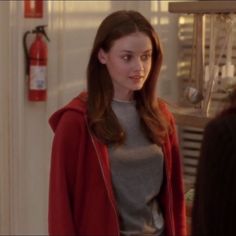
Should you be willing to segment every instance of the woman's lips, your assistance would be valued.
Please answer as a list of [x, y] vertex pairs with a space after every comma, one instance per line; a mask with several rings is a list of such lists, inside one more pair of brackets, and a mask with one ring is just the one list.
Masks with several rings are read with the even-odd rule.
[[129, 78], [134, 81], [139, 81], [143, 79], [144, 77], [145, 76], [136, 75], [134, 76], [130, 76]]

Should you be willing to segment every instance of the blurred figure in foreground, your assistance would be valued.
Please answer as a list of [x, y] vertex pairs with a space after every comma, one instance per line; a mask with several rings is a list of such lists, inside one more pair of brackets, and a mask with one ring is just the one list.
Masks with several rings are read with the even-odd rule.
[[231, 106], [211, 121], [206, 127], [204, 133], [197, 175], [195, 190], [195, 196], [193, 204], [192, 221], [192, 236], [207, 236], [212, 235], [227, 236], [236, 235], [235, 221], [236, 203], [236, 87], [231, 94]]

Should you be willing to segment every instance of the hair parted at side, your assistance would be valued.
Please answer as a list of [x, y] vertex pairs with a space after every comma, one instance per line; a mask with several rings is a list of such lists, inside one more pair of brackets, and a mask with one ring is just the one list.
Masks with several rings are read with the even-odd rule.
[[111, 108], [111, 103], [114, 91], [112, 81], [105, 65], [100, 63], [98, 59], [98, 53], [101, 48], [107, 53], [111, 48], [115, 40], [135, 32], [141, 32], [146, 34], [151, 40], [153, 49], [152, 58], [152, 64], [150, 72], [146, 81], [142, 89], [134, 92], [134, 97], [144, 130], [150, 139], [160, 144], [163, 142], [168, 130], [168, 124], [158, 106], [158, 101], [156, 95], [156, 84], [160, 70], [163, 56], [158, 36], [152, 26], [145, 17], [138, 12], [130, 10], [120, 10], [108, 15], [101, 23], [97, 31], [87, 68], [88, 109], [88, 115], [90, 128], [97, 138], [107, 144], [119, 144], [123, 143], [125, 136], [124, 132]]

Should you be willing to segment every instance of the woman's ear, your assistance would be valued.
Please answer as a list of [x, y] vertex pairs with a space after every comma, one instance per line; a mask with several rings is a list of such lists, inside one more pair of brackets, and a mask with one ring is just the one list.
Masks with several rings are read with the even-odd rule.
[[99, 60], [101, 64], [106, 64], [107, 60], [107, 55], [104, 50], [100, 48], [98, 54], [98, 60]]

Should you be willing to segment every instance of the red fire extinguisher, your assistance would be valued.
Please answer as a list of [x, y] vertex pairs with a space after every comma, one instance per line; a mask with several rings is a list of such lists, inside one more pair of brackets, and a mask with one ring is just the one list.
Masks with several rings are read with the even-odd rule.
[[[47, 68], [48, 50], [47, 45], [43, 38], [45, 37], [48, 41], [50, 41], [45, 31], [46, 25], [41, 25], [36, 27], [33, 31], [29, 31], [25, 32], [23, 41], [26, 63], [26, 74], [28, 77], [28, 97], [29, 101], [45, 101], [47, 98]], [[27, 45], [27, 36], [30, 34], [37, 34], [28, 52]]]

